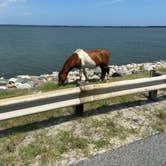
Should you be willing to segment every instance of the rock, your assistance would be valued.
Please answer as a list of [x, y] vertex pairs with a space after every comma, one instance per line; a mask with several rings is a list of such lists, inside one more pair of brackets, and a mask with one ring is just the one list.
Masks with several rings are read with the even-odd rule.
[[5, 85], [7, 86], [5, 87], [10, 88], [16, 88], [16, 86], [14, 82], [11, 82]]
[[90, 70], [86, 70], [87, 75], [90, 77], [96, 74], [94, 74], [94, 69], [88, 69]]
[[[0, 77], [0, 83], [1, 89], [3, 89], [10, 88], [6, 90], [11, 90], [15, 88], [22, 89], [32, 88], [37, 87], [43, 84], [44, 83], [51, 81], [52, 82], [58, 83], [58, 76], [59, 72], [57, 71], [55, 71], [50, 74], [43, 74], [39, 76], [21, 75], [19, 75], [15, 78], [10, 78], [9, 80], [5, 79], [2, 77]], [[120, 77], [124, 75], [129, 75], [137, 73], [141, 73], [145, 71], [149, 71], [153, 69], [157, 69], [166, 67], [166, 61], [158, 61], [160, 62], [148, 63], [143, 63], [137, 64], [135, 63], [124, 65], [119, 66], [115, 65], [110, 65], [109, 68], [110, 68], [109, 77]], [[99, 80], [101, 75], [101, 71], [100, 67], [98, 67], [94, 69], [86, 69], [86, 72], [89, 79]], [[67, 81], [68, 83], [73, 82], [80, 79], [80, 75], [79, 70], [74, 70], [76, 71], [70, 71], [68, 77]], [[85, 78], [83, 75], [82, 80], [85, 80]], [[5, 86], [6, 84], [6, 88]]]
[[17, 80], [16, 78], [10, 78], [8, 81], [9, 84], [15, 83]]
[[80, 74], [81, 73], [77, 70], [78, 71], [74, 71], [73, 73], [75, 76], [79, 76]]
[[122, 75], [120, 73], [116, 72], [112, 74], [112, 77], [121, 77]]
[[29, 89], [34, 87], [35, 85], [35, 81], [34, 83], [31, 79], [30, 81], [30, 77], [24, 76], [17, 76], [17, 78], [13, 78], [9, 79], [7, 84], [6, 85], [7, 88], [12, 88], [25, 89]]
[[116, 72], [113, 68], [110, 68], [109, 75], [112, 76], [112, 74]]
[[140, 71], [135, 69], [133, 69], [131, 74], [135, 74], [140, 73]]
[[57, 81], [58, 79], [59, 72], [52, 72], [51, 76], [53, 76]]
[[8, 88], [5, 86], [0, 86], [0, 90], [6, 90]]
[[38, 78], [38, 80], [42, 81], [43, 83], [47, 82], [46, 76], [40, 75]]
[[0, 87], [2, 85], [6, 85], [7, 84], [7, 80], [0, 80]]
[[19, 89], [30, 89], [34, 86], [32, 86], [28, 83], [23, 83], [25, 84], [21, 83], [15, 83], [16, 88]]
[[56, 79], [54, 77], [50, 75], [51, 76], [46, 77], [47, 81], [54, 81]]
[[32, 88], [35, 87], [36, 83], [32, 81], [29, 81], [25, 83], [29, 84]]
[[69, 83], [71, 83], [75, 81], [74, 79], [68, 78], [67, 81]]
[[19, 75], [17, 76], [18, 78], [29, 79], [30, 81], [31, 77], [32, 76], [26, 75]]
[[98, 66], [94, 71], [95, 76], [96, 75], [100, 75], [101, 74], [101, 70]]
[[145, 71], [149, 71], [153, 70], [153, 68], [151, 64], [147, 63], [148, 64], [144, 64], [143, 68]]
[[91, 77], [90, 78], [90, 79], [95, 80], [100, 80], [100, 77], [96, 75], [95, 75]]
[[17, 82], [18, 83], [25, 83], [29, 80], [28, 79], [20, 78], [22, 77], [17, 77], [17, 79], [15, 83]]

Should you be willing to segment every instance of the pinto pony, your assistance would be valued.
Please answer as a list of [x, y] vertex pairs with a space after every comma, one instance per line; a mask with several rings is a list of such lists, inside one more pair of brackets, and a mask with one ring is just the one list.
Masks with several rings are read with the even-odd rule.
[[105, 77], [107, 72], [108, 75], [109, 73], [109, 64], [110, 52], [107, 52], [109, 51], [103, 49], [93, 50], [89, 50], [77, 49], [67, 60], [64, 65], [62, 69], [59, 73], [58, 78], [59, 76], [59, 83], [62, 84], [66, 81], [68, 73], [74, 68], [76, 68], [80, 69], [80, 80], [82, 76], [82, 72], [85, 76], [86, 80], [88, 80], [88, 78], [86, 74], [85, 68], [94, 68], [98, 66], [100, 66], [101, 70], [101, 78], [99, 79], [103, 80]]

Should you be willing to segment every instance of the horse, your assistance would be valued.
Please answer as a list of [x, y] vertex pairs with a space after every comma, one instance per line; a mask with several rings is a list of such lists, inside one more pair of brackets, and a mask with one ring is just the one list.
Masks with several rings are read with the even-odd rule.
[[82, 72], [84, 75], [86, 80], [88, 80], [88, 78], [86, 74], [85, 68], [94, 68], [98, 66], [101, 68], [101, 75], [100, 79], [103, 80], [105, 79], [106, 73], [109, 74], [109, 64], [110, 54], [112, 54], [108, 51], [103, 49], [93, 50], [89, 50], [77, 49], [66, 61], [61, 71], [60, 71], [58, 76], [59, 80], [59, 84], [64, 84], [64, 83], [66, 80], [69, 72], [74, 68], [76, 68], [80, 70], [80, 81], [82, 78]]

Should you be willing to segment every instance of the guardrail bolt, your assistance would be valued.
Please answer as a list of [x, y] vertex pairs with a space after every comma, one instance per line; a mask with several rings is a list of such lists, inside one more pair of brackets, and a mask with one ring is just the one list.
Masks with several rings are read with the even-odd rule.
[[[77, 105], [75, 107], [75, 111], [76, 115], [81, 116], [83, 116], [84, 110], [84, 105], [82, 104]], [[78, 88], [82, 89], [83, 83], [79, 82], [77, 82], [76, 87], [80, 87]], [[79, 98], [80, 96], [82, 92], [82, 90], [79, 95]]]

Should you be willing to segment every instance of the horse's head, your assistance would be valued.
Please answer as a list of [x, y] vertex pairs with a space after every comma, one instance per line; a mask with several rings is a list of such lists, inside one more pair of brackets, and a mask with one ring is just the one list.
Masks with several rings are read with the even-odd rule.
[[58, 76], [59, 82], [59, 84], [64, 84], [64, 82], [65, 82], [67, 78], [67, 74], [62, 71], [60, 71]]

